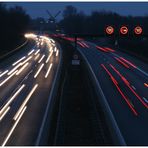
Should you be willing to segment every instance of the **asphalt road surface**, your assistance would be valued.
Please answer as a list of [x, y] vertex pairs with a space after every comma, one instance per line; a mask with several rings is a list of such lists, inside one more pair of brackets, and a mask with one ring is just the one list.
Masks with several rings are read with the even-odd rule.
[[79, 41], [78, 48], [84, 55], [90, 64], [101, 86], [103, 92], [111, 109], [116, 121], [123, 136], [127, 145], [148, 145], [148, 84], [148, 64], [144, 63], [137, 59], [128, 55], [118, 51], [110, 48], [105, 48], [109, 46], [101, 46], [101, 43], [98, 42], [98, 45], [90, 42], [83, 41]]
[[60, 61], [60, 49], [59, 45], [52, 40], [45, 39], [41, 37], [40, 39], [35, 38], [36, 41], [33, 47], [25, 50], [21, 50], [14, 55], [0, 63], [0, 145], [17, 146], [34, 145], [37, 138], [42, 121], [45, 111], [54, 77], [57, 70], [57, 67]]

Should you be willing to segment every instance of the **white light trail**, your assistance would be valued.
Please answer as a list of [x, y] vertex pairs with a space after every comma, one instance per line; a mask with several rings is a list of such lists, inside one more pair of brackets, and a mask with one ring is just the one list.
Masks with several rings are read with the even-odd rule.
[[49, 61], [51, 56], [52, 56], [53, 52], [53, 50], [52, 50], [48, 57], [46, 61], [47, 64], [48, 62]]
[[18, 75], [27, 67], [29, 63], [27, 63], [15, 74]]
[[51, 52], [53, 48], [52, 45], [49, 50]]
[[40, 72], [44, 65], [45, 64], [42, 64], [34, 76], [34, 78], [36, 78]]
[[4, 106], [0, 111], [0, 115], [3, 111], [4, 113], [4, 111], [11, 103], [16, 97], [23, 89], [25, 86], [25, 84], [23, 84], [15, 93]]
[[9, 105], [5, 111], [4, 111], [2, 115], [0, 115], [0, 121], [1, 121], [10, 109], [10, 107]]
[[26, 38], [36, 38], [38, 36], [32, 33], [28, 33], [24, 35]]
[[37, 55], [40, 51], [40, 49], [38, 49], [35, 53], [34, 55]]
[[15, 75], [18, 70], [15, 71], [15, 72], [8, 77], [3, 81], [0, 83], [0, 87], [1, 86], [7, 82], [11, 77]]
[[45, 76], [45, 78], [47, 78], [51, 69], [53, 64], [51, 63], [49, 67]]
[[58, 56], [59, 52], [59, 50], [57, 50], [56, 54], [56, 58]]
[[20, 62], [21, 61], [25, 59], [26, 57], [25, 56], [23, 57], [11, 65], [13, 65], [14, 66]]
[[39, 57], [40, 55], [40, 52], [35, 58], [36, 61]]
[[10, 75], [23, 64], [21, 63], [20, 63], [12, 69], [7, 75]]
[[43, 40], [42, 42], [41, 40], [41, 47], [44, 43]]
[[38, 62], [38, 63], [42, 63], [41, 62], [45, 56], [46, 55], [43, 55]]
[[24, 108], [19, 117], [9, 132], [7, 136], [2, 144], [2, 147], [4, 147], [8, 141], [9, 139], [16, 127], [24, 113], [27, 107], [24, 107]]
[[23, 109], [24, 108], [31, 97], [32, 95], [35, 91], [38, 86], [38, 84], [36, 84], [32, 89], [24, 101], [19, 109], [15, 115], [13, 119], [16, 120], [17, 120]]
[[39, 42], [38, 41], [37, 46], [39, 46]]
[[31, 56], [29, 57], [25, 60], [25, 61], [20, 64], [23, 65], [27, 62], [33, 57]]
[[0, 78], [1, 77], [7, 73], [8, 73], [8, 70], [4, 71], [4, 72], [0, 74]]
[[32, 50], [27, 54], [30, 55], [34, 52], [34, 49]]
[[54, 52], [58, 51], [57, 50], [56, 46], [54, 49]]

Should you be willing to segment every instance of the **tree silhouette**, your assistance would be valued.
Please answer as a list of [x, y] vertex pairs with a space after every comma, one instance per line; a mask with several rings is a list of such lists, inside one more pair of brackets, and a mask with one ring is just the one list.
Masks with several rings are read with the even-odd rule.
[[[65, 32], [66, 33], [71, 35], [76, 33], [83, 34], [97, 34], [101, 36], [99, 37], [105, 37], [105, 31], [104, 31], [106, 26], [110, 25], [114, 26], [115, 30], [116, 37], [112, 36], [111, 40], [113, 40], [110, 42], [114, 43], [115, 39], [118, 40], [120, 46], [129, 50], [129, 51], [144, 55], [148, 58], [148, 38], [143, 38], [143, 36], [139, 37], [135, 37], [134, 33], [133, 31], [135, 26], [140, 25], [143, 29], [144, 34], [148, 37], [148, 16], [140, 16], [136, 17], [130, 16], [122, 16], [116, 13], [110, 11], [100, 10], [102, 11], [97, 11], [97, 10], [92, 12], [91, 15], [87, 16], [83, 13], [78, 11], [75, 7], [71, 6], [67, 6], [63, 12], [63, 18], [60, 22], [61, 27]], [[119, 30], [122, 25], [127, 25], [129, 29], [129, 38], [128, 36], [124, 38], [120, 36], [119, 31]]]
[[22, 40], [23, 40], [24, 34], [28, 28], [27, 28], [29, 24], [30, 19], [29, 15], [26, 14], [22, 7], [19, 7], [17, 6], [13, 8], [7, 9], [5, 4], [4, 3], [0, 3], [0, 16], [1, 24], [0, 29], [1, 37], [0, 35], [1, 45], [0, 52], [8, 52], [6, 51], [11, 50], [16, 47], [19, 42], [19, 45]]

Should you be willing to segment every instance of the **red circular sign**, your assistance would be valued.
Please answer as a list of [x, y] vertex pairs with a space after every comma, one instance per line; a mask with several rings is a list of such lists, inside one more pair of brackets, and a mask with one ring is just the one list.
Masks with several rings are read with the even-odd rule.
[[143, 27], [137, 26], [134, 28], [134, 33], [138, 35], [142, 34], [142, 30], [143, 32], [142, 28]]
[[107, 26], [106, 29], [106, 33], [110, 35], [114, 33], [114, 28], [111, 26]]
[[120, 33], [124, 35], [126, 35], [128, 32], [128, 28], [126, 26], [122, 26], [120, 29]]

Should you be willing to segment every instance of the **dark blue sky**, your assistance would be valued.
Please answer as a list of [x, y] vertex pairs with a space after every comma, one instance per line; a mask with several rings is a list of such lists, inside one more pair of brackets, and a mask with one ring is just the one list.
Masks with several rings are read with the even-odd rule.
[[[14, 5], [22, 6], [26, 11], [32, 18], [38, 17], [42, 17], [47, 18], [48, 16], [46, 12], [46, 9], [48, 9], [53, 15], [57, 13], [57, 11], [62, 10], [60, 11], [64, 10], [65, 6], [70, 5], [72, 5], [76, 7], [79, 11], [81, 10], [85, 12], [85, 13], [89, 15], [92, 12], [90, 11], [98, 10], [102, 10], [113, 11], [118, 13], [122, 15], [126, 15], [141, 16], [148, 15], [148, 2], [6, 2], [7, 6], [16, 6]], [[62, 18], [62, 15], [58, 17], [58, 19]]]

